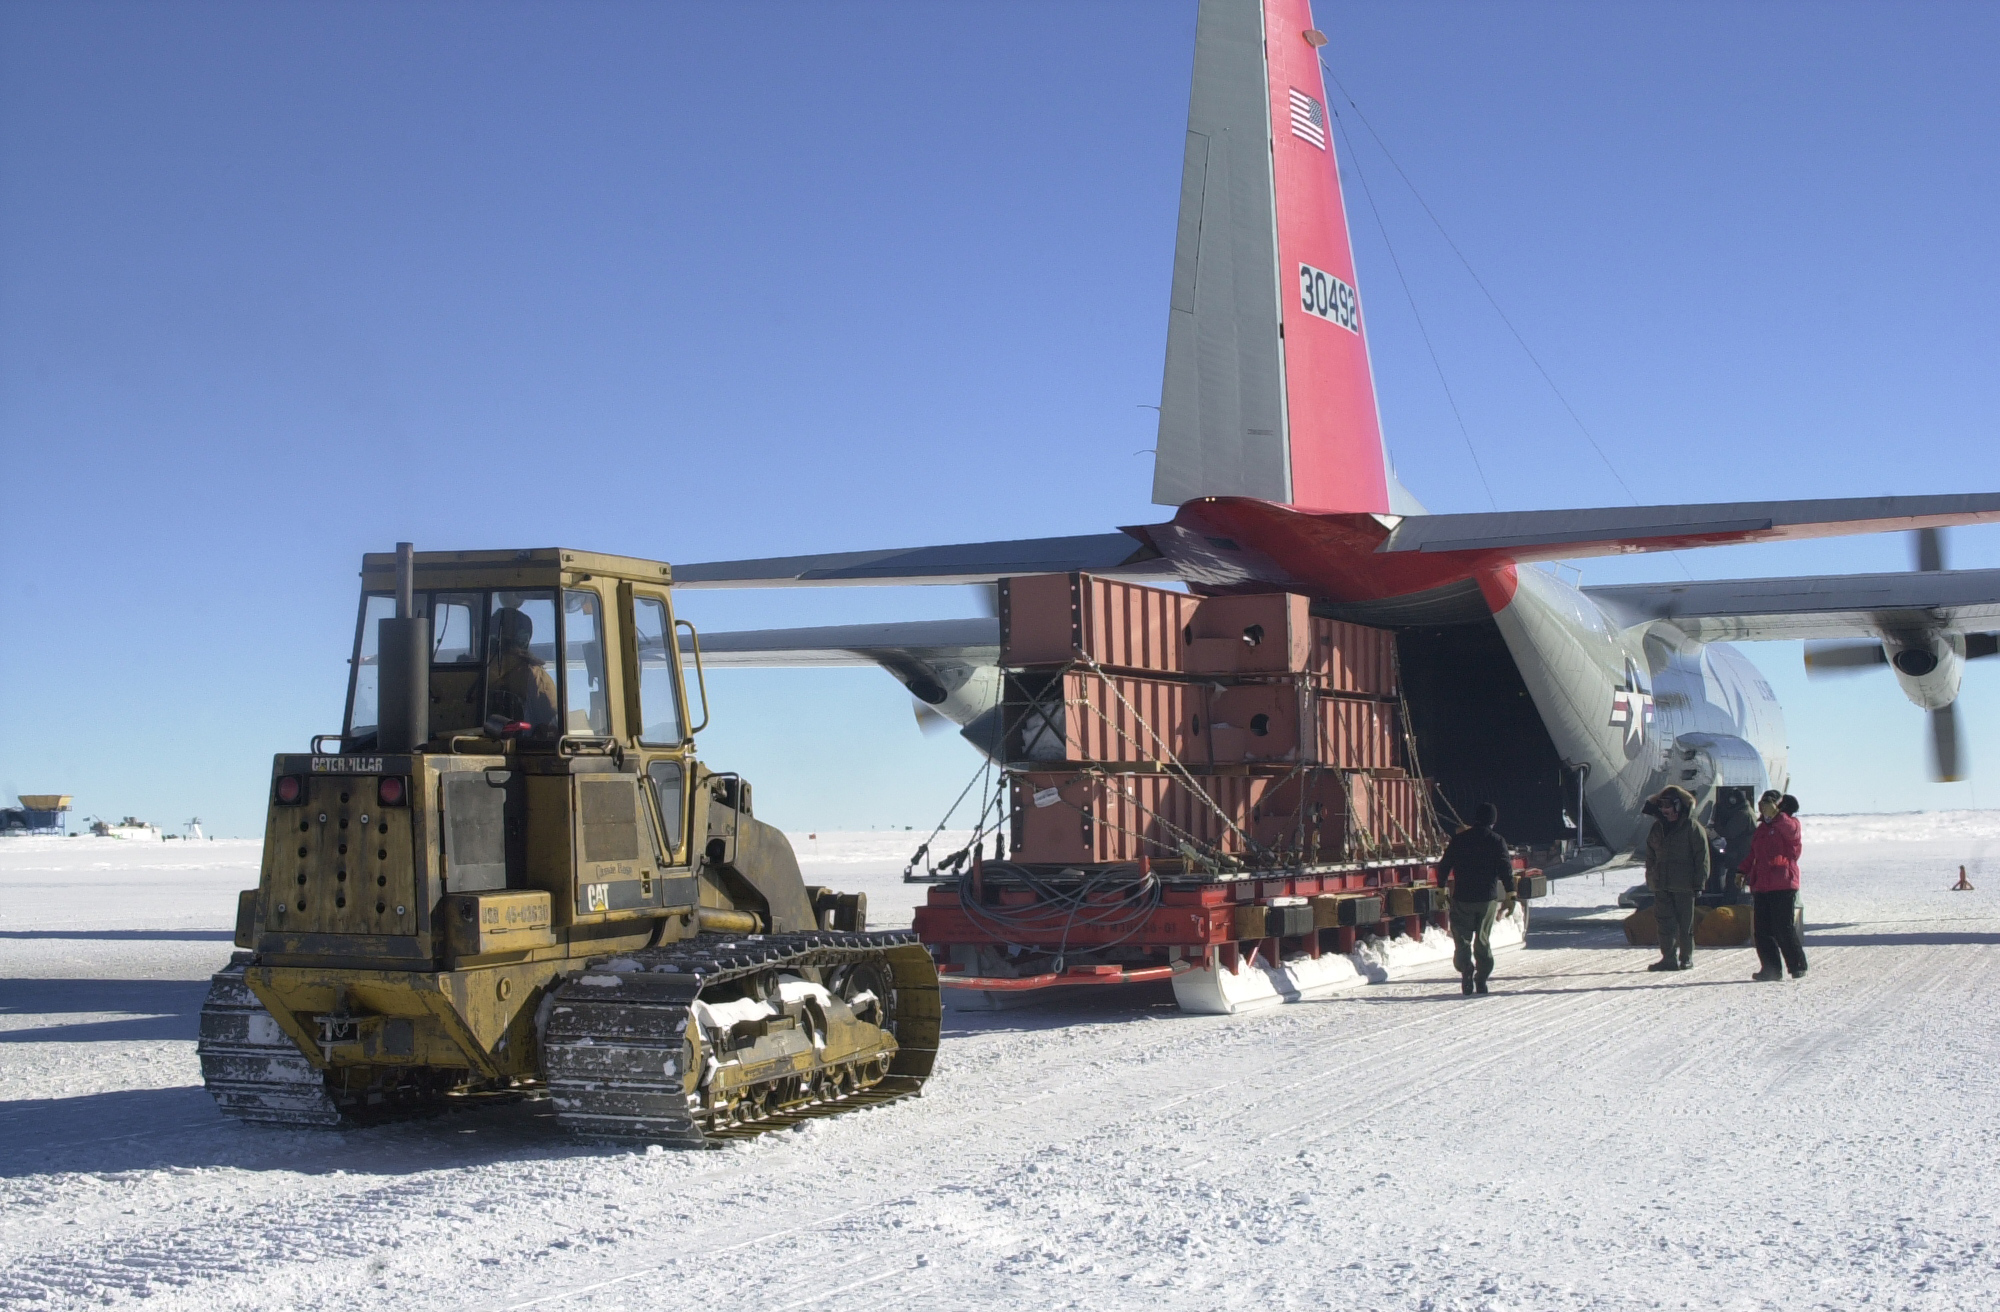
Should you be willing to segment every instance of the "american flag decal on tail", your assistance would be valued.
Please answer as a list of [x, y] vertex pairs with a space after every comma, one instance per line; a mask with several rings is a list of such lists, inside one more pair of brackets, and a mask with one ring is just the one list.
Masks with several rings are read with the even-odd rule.
[[1326, 149], [1327, 143], [1325, 110], [1319, 101], [1293, 87], [1289, 90], [1291, 131], [1295, 134], [1322, 150]]

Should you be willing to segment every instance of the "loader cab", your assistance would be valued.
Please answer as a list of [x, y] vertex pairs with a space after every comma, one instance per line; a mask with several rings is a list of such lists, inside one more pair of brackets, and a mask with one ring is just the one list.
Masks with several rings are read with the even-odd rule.
[[[429, 621], [429, 750], [471, 750], [471, 739], [487, 739], [518, 751], [573, 750], [582, 743], [675, 752], [691, 745], [686, 682], [676, 642], [667, 566], [620, 558], [543, 551], [520, 555], [551, 558], [543, 569], [512, 568], [497, 586], [479, 586], [479, 558], [511, 553], [421, 553], [417, 559], [413, 614]], [[343, 752], [376, 749], [381, 691], [380, 625], [395, 614], [393, 556], [366, 556], [342, 734]], [[597, 570], [559, 568], [590, 562]]]
[[[547, 892], [550, 924], [559, 940], [647, 932], [659, 916], [691, 912], [699, 900], [696, 871], [708, 846], [707, 813], [691, 794], [703, 779], [694, 757], [694, 735], [706, 722], [705, 692], [682, 659], [666, 564], [591, 553], [545, 549], [519, 552], [426, 552], [413, 555], [407, 617], [420, 635], [383, 650], [397, 615], [398, 562], [392, 553], [366, 555], [338, 753], [278, 761], [277, 774], [297, 776], [294, 801], [319, 816], [320, 772], [388, 773], [407, 780], [411, 826], [408, 875], [384, 869], [382, 932], [424, 934], [441, 897]], [[286, 896], [285, 920], [323, 930], [311, 893], [325, 881], [336, 912], [361, 903], [343, 895], [353, 876], [351, 846], [335, 843], [322, 873], [309, 855], [275, 880], [297, 882], [306, 897]], [[403, 734], [392, 715], [398, 699], [427, 709], [422, 728]], [[384, 862], [397, 863], [396, 843], [380, 843]], [[696, 689], [700, 715], [688, 714], [689, 688]], [[336, 808], [359, 795], [343, 784]]]

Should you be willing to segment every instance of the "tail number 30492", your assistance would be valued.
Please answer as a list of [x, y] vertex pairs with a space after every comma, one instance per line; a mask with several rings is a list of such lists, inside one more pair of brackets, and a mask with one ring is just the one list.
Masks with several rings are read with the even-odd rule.
[[1360, 331], [1357, 295], [1353, 287], [1334, 275], [1300, 264], [1300, 291], [1302, 307], [1306, 312], [1334, 323], [1358, 335]]

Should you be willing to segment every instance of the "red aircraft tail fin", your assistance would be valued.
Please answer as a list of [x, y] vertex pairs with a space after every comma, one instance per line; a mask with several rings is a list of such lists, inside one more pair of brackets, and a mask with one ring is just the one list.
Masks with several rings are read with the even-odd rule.
[[1153, 500], [1176, 505], [1203, 496], [1247, 496], [1319, 510], [1390, 513], [1392, 480], [1383, 449], [1326, 97], [1308, 0], [1201, 0]]

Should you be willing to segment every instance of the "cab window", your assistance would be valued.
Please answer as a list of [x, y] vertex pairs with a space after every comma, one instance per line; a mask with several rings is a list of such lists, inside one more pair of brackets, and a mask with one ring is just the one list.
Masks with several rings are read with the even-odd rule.
[[634, 622], [639, 671], [639, 697], [641, 713], [640, 741], [647, 745], [678, 745], [685, 737], [674, 672], [675, 651], [672, 642], [672, 629], [663, 599], [641, 596], [634, 598]]
[[560, 732], [556, 683], [553, 670], [558, 629], [553, 591], [542, 590], [494, 591], [488, 619], [486, 670], [486, 708], [489, 721], [495, 717], [508, 724], [527, 724], [534, 737], [554, 736]]
[[605, 736], [610, 734], [609, 706], [604, 657], [604, 631], [601, 598], [593, 591], [571, 589], [565, 593], [564, 655], [566, 700], [566, 733]]
[[485, 608], [482, 594], [476, 593], [437, 593], [429, 595], [428, 614], [430, 620], [433, 664], [448, 666], [478, 665], [484, 657], [480, 634]]
[[368, 738], [376, 733], [379, 719], [379, 664], [378, 655], [379, 621], [395, 617], [395, 602], [393, 596], [385, 594], [368, 594], [363, 597], [360, 630], [356, 644], [345, 738], [357, 740]]
[[647, 772], [669, 851], [670, 857], [678, 854], [684, 839], [683, 794], [683, 769], [678, 763], [661, 761], [650, 765]]

